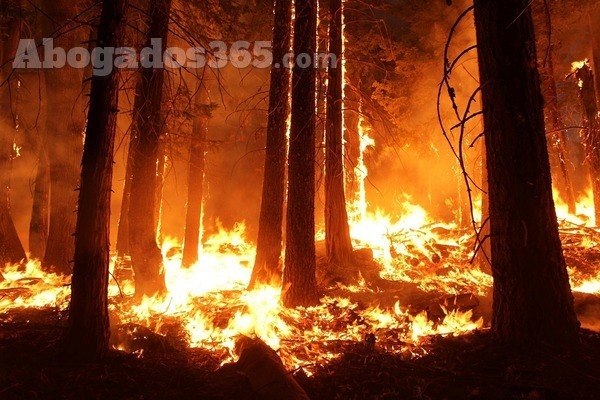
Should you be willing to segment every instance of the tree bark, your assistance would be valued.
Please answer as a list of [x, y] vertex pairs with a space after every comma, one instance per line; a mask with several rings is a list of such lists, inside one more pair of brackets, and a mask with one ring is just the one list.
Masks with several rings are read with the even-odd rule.
[[206, 140], [207, 136], [208, 122], [210, 113], [207, 109], [209, 99], [203, 76], [196, 97], [196, 102], [197, 114], [194, 118], [191, 142], [190, 145], [188, 180], [188, 194], [185, 233], [182, 263], [184, 267], [190, 267], [199, 261], [199, 249], [202, 231], [201, 225], [202, 219], [204, 178], [205, 166]]
[[33, 198], [32, 212], [29, 229], [29, 246], [30, 256], [35, 259], [42, 259], [45, 253], [48, 236], [49, 207], [50, 185], [49, 164], [45, 140], [41, 137], [38, 152], [38, 161]]
[[539, 51], [538, 55], [539, 61], [538, 65], [544, 102], [545, 117], [551, 145], [555, 153], [561, 177], [559, 189], [568, 206], [569, 213], [576, 214], [576, 201], [569, 168], [570, 163], [567, 148], [567, 135], [559, 106], [557, 88], [554, 73], [554, 64], [553, 60], [554, 48], [552, 41], [552, 31], [549, 11], [544, 1], [539, 0], [532, 3], [532, 12], [535, 23], [537, 40]]
[[357, 95], [353, 89], [346, 85], [345, 89], [345, 118], [344, 143], [346, 183], [346, 195], [353, 201], [357, 197], [359, 190], [359, 183], [355, 172], [360, 156], [360, 128], [361, 120], [360, 113], [362, 112], [360, 104], [361, 104], [360, 96]]
[[166, 147], [165, 138], [162, 134], [158, 144], [156, 167], [156, 184], [154, 218], [154, 230], [158, 246], [161, 248], [163, 242], [162, 229], [162, 224], [164, 193], [164, 184], [167, 166]]
[[598, 110], [597, 101], [595, 93], [595, 81], [593, 73], [589, 64], [585, 63], [582, 67], [575, 71], [575, 76], [579, 81], [580, 97], [582, 104], [584, 125], [587, 129], [582, 132], [583, 136], [583, 140], [586, 156], [586, 161], [588, 165], [593, 194], [595, 213], [595, 222], [597, 226], [600, 222], [600, 119], [598, 116]]
[[[161, 251], [156, 240], [156, 223], [155, 218], [157, 183], [157, 163], [160, 140], [165, 124], [161, 110], [163, 94], [164, 69], [143, 68], [140, 74], [140, 89], [137, 95], [142, 97], [138, 103], [140, 107], [134, 110], [134, 130], [135, 150], [133, 158], [131, 190], [129, 212], [129, 244], [135, 279], [136, 296], [152, 296], [166, 291]], [[157, 0], [150, 3], [149, 13], [150, 21], [147, 43], [149, 47], [151, 38], [162, 38], [162, 55], [166, 48], [171, 0]]]
[[343, 15], [342, 0], [330, 0], [330, 9], [331, 21], [329, 31], [329, 53], [337, 56], [337, 65], [330, 66], [328, 73], [327, 111], [326, 132], [325, 191], [325, 224], [327, 255], [329, 262], [340, 266], [349, 266], [352, 261], [352, 241], [350, 235], [346, 205], [343, 153], [343, 72], [342, 64], [343, 50], [342, 25]]
[[[259, 228], [256, 257], [249, 287], [251, 289], [258, 285], [280, 284], [282, 273], [281, 259], [283, 235], [283, 221], [285, 197], [285, 185], [288, 118], [290, 110], [289, 98], [290, 92], [290, 70], [286, 68], [271, 67], [271, 75], [267, 137]], [[291, 49], [292, 12], [292, 0], [276, 0], [273, 39], [273, 63], [279, 63]]]
[[[129, 243], [129, 212], [131, 192], [131, 186], [133, 171], [133, 156], [135, 153], [135, 140], [133, 130], [130, 135], [130, 140], [128, 148], [125, 180], [120, 212], [116, 248], [118, 257], [123, 257], [130, 254]], [[140, 107], [134, 104], [134, 110]], [[138, 95], [136, 101], [140, 98]]]
[[499, 339], [516, 346], [530, 346], [545, 343], [567, 346], [576, 343], [579, 325], [575, 315], [566, 266], [562, 251], [552, 193], [550, 170], [544, 124], [543, 107], [531, 13], [526, 0], [507, 0], [502, 2], [475, 1], [475, 18], [479, 56], [489, 184], [489, 197], [494, 294], [492, 330]]
[[[293, 68], [292, 81], [292, 111], [288, 169], [288, 193], [285, 266], [283, 278], [283, 301], [286, 307], [307, 306], [318, 304], [318, 296], [316, 280], [315, 219], [315, 148], [316, 120], [315, 111], [316, 101], [315, 96], [316, 80], [314, 64], [304, 68], [296, 63]], [[295, 4], [294, 47], [294, 55], [306, 54], [313, 58], [316, 50], [317, 0], [306, 0]]]
[[6, 28], [2, 28], [1, 35], [7, 37], [2, 40], [0, 59], [0, 83], [4, 83], [0, 89], [0, 223], [0, 266], [9, 263], [19, 263], [27, 258], [10, 213], [10, 184], [11, 166], [14, 153], [13, 146], [16, 126], [13, 114], [12, 99], [16, 94], [18, 78], [13, 73], [11, 60], [15, 56], [21, 34], [22, 23], [19, 10], [21, 6], [20, 1], [9, 1], [5, 6], [8, 15], [3, 16], [6, 21]]
[[[83, 129], [85, 124], [83, 86], [83, 71], [66, 65], [62, 68], [45, 69], [47, 117], [46, 130], [47, 143], [53, 143], [47, 147], [51, 180], [49, 234], [43, 264], [44, 268], [63, 274], [71, 274], [71, 262], [74, 252], [74, 234], [76, 220], [77, 188], [80, 175], [80, 167], [83, 144]], [[48, 35], [60, 28], [61, 33], [54, 41], [54, 48], [61, 47], [67, 50], [81, 45], [90, 36], [85, 27], [74, 28], [81, 23], [70, 20], [78, 14], [78, 3], [68, 0], [45, 1], [42, 8], [45, 14], [44, 23], [44, 34]]]
[[[107, 354], [110, 335], [108, 309], [108, 284], [110, 253], [110, 205], [114, 157], [114, 143], [118, 111], [118, 93], [120, 72], [116, 68], [111, 75], [105, 78], [95, 77], [92, 82], [87, 128], [83, 155], [75, 240], [75, 254], [69, 322], [64, 342], [67, 357], [86, 362], [99, 360]], [[98, 31], [97, 47], [122, 47], [125, 33], [125, 15], [127, 4], [126, 0], [104, 0]]]
[[[592, 63], [594, 75], [597, 77], [600, 75], [600, 27], [598, 26], [600, 23], [600, 4], [593, 4], [589, 12], [589, 22], [591, 38], [592, 52]], [[596, 99], [600, 98], [600, 79], [596, 79], [595, 83]]]

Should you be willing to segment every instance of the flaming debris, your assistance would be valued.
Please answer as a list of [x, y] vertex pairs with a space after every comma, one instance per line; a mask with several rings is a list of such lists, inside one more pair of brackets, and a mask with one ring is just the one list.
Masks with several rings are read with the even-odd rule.
[[[240, 335], [260, 338], [279, 353], [288, 368], [304, 367], [308, 374], [313, 366], [339, 357], [343, 342], [374, 343], [387, 351], [409, 357], [427, 354], [428, 337], [435, 335], [456, 335], [485, 327], [483, 319], [473, 310], [478, 304], [474, 296], [485, 296], [492, 286], [492, 277], [470, 264], [473, 235], [451, 224], [434, 223], [425, 210], [406, 200], [397, 219], [380, 212], [368, 213], [353, 222], [352, 233], [357, 248], [371, 249], [378, 266], [380, 281], [376, 284], [363, 280], [356, 286], [330, 286], [319, 307], [284, 309], [280, 301], [281, 288], [263, 287], [252, 292], [246, 291], [256, 248], [245, 239], [245, 226], [241, 224], [231, 231], [221, 230], [206, 241], [199, 262], [189, 269], [181, 268], [181, 246], [173, 239], [164, 240], [163, 252], [168, 294], [165, 298], [144, 298], [141, 302], [133, 303], [134, 282], [127, 259], [112, 259], [110, 293], [113, 325], [140, 327], [128, 330], [147, 329], [166, 337], [179, 329], [189, 347], [210, 349], [224, 362], [235, 360], [235, 339]], [[43, 272], [38, 261], [30, 261], [24, 266], [7, 266], [1, 271], [7, 280], [0, 282], [0, 312], [4, 313], [17, 308], [54, 308], [60, 312], [66, 312], [70, 293], [68, 280], [60, 276]], [[597, 248], [600, 231], [592, 226], [593, 214], [589, 197], [578, 204], [579, 216], [565, 214], [566, 206], [557, 198], [557, 208], [572, 285], [575, 291], [600, 295], [600, 273], [580, 255]], [[403, 294], [410, 287], [425, 295], [440, 293], [449, 296], [434, 307], [420, 305], [417, 296], [411, 305]], [[114, 348], [143, 356], [143, 351], [132, 348], [129, 342], [114, 342]]]

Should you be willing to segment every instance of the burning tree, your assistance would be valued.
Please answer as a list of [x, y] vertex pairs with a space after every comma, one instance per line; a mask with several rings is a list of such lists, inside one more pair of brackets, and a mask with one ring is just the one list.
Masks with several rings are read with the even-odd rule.
[[[132, 137], [134, 153], [131, 157], [132, 166], [131, 189], [128, 214], [129, 234], [129, 245], [135, 277], [137, 296], [150, 296], [166, 291], [161, 251], [156, 241], [156, 195], [158, 188], [158, 178], [162, 179], [162, 171], [157, 169], [157, 161], [159, 157], [159, 141], [165, 126], [164, 116], [162, 112], [163, 89], [165, 73], [163, 68], [143, 67], [139, 76], [139, 85], [134, 112], [134, 133]], [[147, 47], [151, 46], [153, 40], [159, 39], [161, 54], [166, 50], [171, 4], [171, 0], [161, 0], [149, 2], [149, 28], [147, 34]]]
[[275, 5], [273, 40], [273, 64], [271, 68], [268, 123], [263, 185], [256, 259], [250, 283], [250, 289], [259, 284], [268, 284], [281, 282], [281, 260], [283, 233], [283, 213], [284, 215], [286, 161], [288, 120], [290, 108], [289, 102], [290, 88], [290, 69], [276, 66], [290, 50], [291, 44], [292, 16], [292, 0], [276, 0]]
[[[110, 251], [110, 203], [112, 187], [114, 142], [117, 122], [120, 71], [116, 69], [107, 78], [97, 77], [92, 78], [89, 110], [81, 173], [81, 183], [75, 240], [75, 258], [71, 288], [72, 289], [68, 328], [64, 342], [69, 357], [84, 361], [98, 360], [107, 354], [110, 334], [108, 311], [108, 286]], [[122, 46], [126, 22], [125, 13], [127, 6], [127, 0], [105, 0], [103, 5], [96, 42], [97, 48], [110, 47], [114, 48]]]
[[591, 67], [587, 61], [580, 63], [575, 63], [574, 70], [574, 74], [578, 82], [579, 89], [582, 108], [582, 112], [585, 128], [582, 132], [582, 137], [586, 155], [586, 162], [588, 166], [590, 179], [591, 180], [596, 224], [600, 223], [600, 119], [598, 115], [598, 110], [597, 99], [595, 91], [595, 78]]
[[9, 263], [18, 263], [26, 259], [25, 251], [21, 243], [10, 212], [10, 178], [11, 162], [14, 155], [14, 133], [16, 124], [13, 112], [12, 100], [16, 93], [18, 78], [13, 72], [11, 60], [15, 57], [21, 35], [22, 21], [20, 14], [21, 6], [20, 1], [12, 1], [5, 4], [7, 15], [3, 17], [7, 30], [1, 33], [6, 36], [0, 48], [0, 176], [0, 266]]
[[[72, 257], [74, 253], [74, 241], [73, 236], [76, 221], [77, 189], [80, 172], [83, 133], [85, 123], [84, 98], [82, 94], [83, 70], [66, 65], [62, 68], [52, 68], [43, 70], [46, 85], [47, 119], [45, 130], [47, 143], [53, 143], [47, 148], [50, 172], [50, 214], [48, 239], [43, 263], [47, 269], [53, 269], [62, 274], [70, 274]], [[67, 49], [79, 46], [89, 38], [89, 28], [77, 21], [77, 15], [82, 11], [78, 3], [68, 0], [44, 1], [42, 9], [46, 16], [42, 22], [44, 37], [56, 37], [53, 47]]]
[[531, 12], [525, 0], [509, 0], [501, 3], [489, 1], [475, 2], [474, 11], [476, 24], [484, 119], [489, 191], [492, 263], [494, 282], [493, 330], [500, 339], [519, 345], [537, 344], [544, 342], [567, 345], [577, 341], [578, 323], [575, 315], [566, 266], [562, 251], [553, 199], [543, 115], [543, 101], [541, 93]]
[[336, 64], [329, 65], [328, 77], [326, 136], [325, 191], [325, 224], [327, 255], [330, 263], [347, 267], [352, 261], [352, 241], [350, 235], [346, 205], [343, 150], [344, 123], [343, 116], [343, 40], [342, 30], [343, 16], [343, 5], [341, 0], [331, 0], [330, 4], [329, 53], [334, 55]]
[[207, 69], [205, 67], [195, 95], [196, 113], [198, 114], [194, 117], [190, 144], [188, 180], [188, 195], [184, 243], [182, 262], [184, 267], [189, 267], [198, 262], [199, 257], [198, 253], [200, 244], [202, 207], [203, 202], [206, 147], [208, 123], [210, 115], [210, 105], [206, 104], [209, 100], [208, 91], [204, 81], [206, 76]]
[[558, 92], [555, 78], [554, 63], [554, 47], [549, 3], [544, 1], [534, 1], [532, 5], [532, 14], [535, 24], [539, 63], [538, 64], [541, 85], [544, 103], [545, 118], [547, 122], [547, 131], [549, 135], [551, 148], [554, 152], [560, 173], [561, 191], [567, 203], [570, 214], [576, 214], [576, 202], [570, 168], [570, 162], [567, 144], [567, 134], [558, 99]]
[[[297, 62], [292, 69], [292, 110], [288, 167], [288, 178], [289, 182], [287, 212], [285, 265], [283, 279], [283, 301], [286, 306], [313, 305], [318, 301], [316, 282], [315, 217], [315, 152], [316, 124], [315, 107], [316, 72], [313, 65], [301, 67]], [[313, 56], [316, 52], [317, 2], [312, 0], [295, 3], [294, 54], [308, 56], [315, 62]]]

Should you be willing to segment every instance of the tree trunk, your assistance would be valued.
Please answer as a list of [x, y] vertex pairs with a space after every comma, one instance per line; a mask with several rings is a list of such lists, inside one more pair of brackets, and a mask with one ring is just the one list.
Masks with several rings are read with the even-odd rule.
[[[69, 322], [64, 342], [67, 357], [86, 362], [98, 360], [106, 355], [109, 341], [108, 286], [110, 251], [110, 204], [113, 172], [114, 144], [118, 111], [118, 93], [120, 72], [116, 68], [109, 77], [103, 78], [97, 77], [92, 80], [88, 121], [83, 155], [75, 240], [75, 254]], [[126, 0], [105, 0], [98, 30], [97, 47], [122, 47], [125, 33], [125, 15], [127, 4]]]
[[[306, 306], [318, 304], [318, 295], [316, 283], [315, 214], [315, 124], [316, 120], [315, 111], [316, 102], [315, 95], [316, 81], [314, 64], [304, 68], [296, 63], [293, 68], [292, 85], [292, 110], [288, 170], [288, 192], [285, 265], [283, 280], [283, 301], [286, 307]], [[294, 55], [305, 54], [312, 58], [316, 50], [317, 0], [306, 0], [295, 4]]]
[[347, 266], [351, 264], [352, 252], [352, 241], [350, 235], [346, 205], [344, 174], [343, 148], [343, 76], [342, 59], [343, 55], [342, 20], [343, 13], [342, 0], [330, 0], [330, 9], [331, 21], [329, 31], [329, 53], [337, 56], [337, 64], [329, 67], [327, 102], [325, 179], [325, 223], [327, 256], [330, 263], [342, 266]]
[[6, 26], [0, 33], [4, 38], [1, 46], [0, 63], [0, 82], [8, 80], [0, 89], [0, 217], [0, 266], [9, 263], [18, 263], [26, 259], [26, 255], [20, 240], [10, 213], [10, 184], [11, 166], [14, 153], [13, 147], [15, 132], [15, 123], [12, 106], [12, 97], [16, 95], [18, 78], [12, 74], [12, 64], [10, 60], [15, 56], [21, 34], [22, 23], [19, 11], [21, 5], [20, 1], [13, 1], [6, 5]]
[[[129, 210], [130, 204], [133, 161], [133, 156], [135, 153], [135, 139], [134, 139], [133, 130], [130, 135], [130, 140], [128, 150], [125, 179], [123, 194], [121, 205], [118, 228], [116, 249], [118, 257], [123, 257], [130, 254], [129, 243]], [[134, 109], [138, 109], [138, 106], [134, 104]], [[136, 101], [140, 98], [138, 95]]]
[[[288, 117], [290, 110], [289, 98], [290, 90], [290, 70], [286, 68], [279, 68], [272, 66], [271, 71], [271, 77], [266, 149], [262, 195], [256, 258], [249, 288], [251, 289], [258, 285], [279, 284], [282, 276], [281, 260], [283, 233], [283, 219], [285, 196], [285, 172], [286, 162]], [[292, 23], [292, 0], [276, 0], [273, 39], [274, 46], [273, 53], [273, 63], [278, 63], [283, 59], [284, 55], [290, 52]]]
[[507, 0], [502, 2], [490, 1], [475, 2], [475, 14], [484, 117], [487, 163], [489, 178], [489, 198], [494, 296], [492, 329], [499, 339], [513, 345], [525, 346], [547, 343], [565, 346], [577, 342], [578, 326], [566, 266], [562, 251], [552, 193], [550, 170], [544, 124], [543, 107], [531, 13], [526, 0]]
[[586, 156], [586, 161], [588, 165], [592, 187], [595, 211], [595, 222], [597, 226], [600, 222], [600, 119], [598, 116], [598, 111], [597, 100], [595, 94], [595, 85], [593, 73], [589, 64], [585, 63], [582, 67], [575, 71], [575, 75], [579, 82], [580, 95], [583, 111], [584, 126], [588, 129], [583, 131], [583, 140]]
[[358, 164], [361, 152], [360, 147], [360, 132], [361, 119], [360, 114], [362, 111], [360, 106], [361, 102], [360, 98], [350, 86], [346, 84], [345, 91], [345, 102], [344, 106], [345, 110], [344, 115], [345, 120], [344, 141], [344, 153], [346, 181], [346, 195], [353, 201], [358, 196], [359, 190], [359, 183], [355, 171]]
[[[600, 27], [598, 26], [600, 23], [600, 4], [593, 4], [589, 12], [589, 22], [591, 38], [592, 52], [592, 63], [594, 75], [597, 77], [600, 75]], [[596, 99], [600, 98], [600, 79], [596, 79], [595, 83]]]
[[555, 153], [560, 173], [560, 191], [568, 206], [569, 213], [576, 214], [576, 202], [569, 167], [569, 160], [567, 148], [567, 134], [560, 110], [556, 83], [554, 75], [553, 54], [554, 45], [551, 41], [551, 23], [548, 10], [544, 1], [539, 0], [532, 3], [532, 12], [535, 23], [538, 48], [539, 69], [544, 105], [545, 117], [551, 145]]
[[481, 222], [479, 236], [479, 240], [481, 240], [479, 251], [477, 255], [477, 263], [480, 269], [488, 274], [492, 274], [490, 262], [491, 260], [491, 242], [490, 233], [489, 210], [489, 188], [485, 140], [481, 140], [481, 187], [482, 191], [481, 198]]
[[164, 198], [163, 196], [164, 190], [164, 184], [166, 173], [167, 164], [166, 149], [164, 137], [161, 137], [158, 145], [156, 165], [156, 184], [154, 218], [154, 230], [159, 249], [162, 245], [163, 240], [162, 231], [163, 202]]
[[200, 241], [202, 232], [201, 223], [202, 219], [203, 193], [205, 166], [205, 158], [208, 123], [210, 113], [207, 109], [209, 99], [203, 76], [196, 97], [196, 109], [197, 114], [194, 118], [191, 142], [190, 145], [188, 180], [188, 194], [185, 233], [182, 263], [184, 267], [189, 267], [198, 262]]
[[50, 182], [49, 165], [45, 140], [41, 137], [38, 152], [38, 163], [35, 181], [35, 187], [33, 197], [33, 203], [29, 231], [29, 246], [30, 256], [35, 259], [42, 259], [45, 253], [48, 234]]
[[[134, 110], [134, 148], [129, 215], [129, 244], [135, 278], [136, 296], [151, 296], [166, 291], [161, 251], [156, 241], [155, 218], [157, 183], [157, 163], [160, 138], [164, 128], [164, 119], [161, 111], [164, 77], [164, 69], [143, 68], [140, 74], [140, 89], [137, 94], [141, 99], [135, 102], [141, 106]], [[149, 11], [150, 21], [147, 44], [150, 47], [150, 38], [162, 38], [162, 55], [166, 47], [171, 0], [160, 0], [151, 2]]]
[[[84, 105], [84, 97], [82, 92], [83, 70], [66, 65], [62, 68], [45, 69], [47, 117], [46, 130], [47, 143], [53, 144], [47, 147], [51, 180], [49, 233], [43, 265], [45, 269], [64, 274], [71, 274], [71, 262], [74, 252], [74, 241], [73, 234], [75, 230], [78, 180], [80, 176], [80, 166], [83, 143], [83, 129], [85, 124]], [[44, 34], [48, 35], [64, 25], [58, 38], [54, 40], [54, 48], [70, 49], [79, 46], [90, 37], [85, 27], [75, 28], [79, 22], [71, 21], [78, 13], [77, 3], [69, 0], [44, 1], [42, 9], [47, 16], [44, 20]]]

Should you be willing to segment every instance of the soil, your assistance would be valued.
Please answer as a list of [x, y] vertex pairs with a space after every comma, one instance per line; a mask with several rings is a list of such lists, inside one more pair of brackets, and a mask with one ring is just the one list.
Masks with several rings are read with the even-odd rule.
[[[527, 349], [519, 351], [495, 343], [489, 332], [478, 332], [458, 337], [435, 338], [428, 349], [429, 354], [417, 360], [379, 350], [376, 337], [369, 337], [363, 343], [349, 342], [342, 344], [342, 355], [331, 363], [319, 366], [310, 378], [301, 370], [293, 372], [295, 378], [312, 399], [592, 399], [600, 399], [600, 334], [581, 330], [581, 345], [578, 349], [560, 353], [552, 349]], [[131, 354], [113, 351], [102, 364], [77, 365], [65, 363], [60, 356], [60, 340], [64, 324], [61, 314], [53, 310], [35, 310], [27, 309], [0, 315], [0, 399], [259, 399], [243, 374], [231, 366], [223, 368], [215, 354], [205, 350], [184, 348], [180, 343], [167, 343], [161, 338], [145, 334], [146, 341], [140, 345], [141, 351]]]

